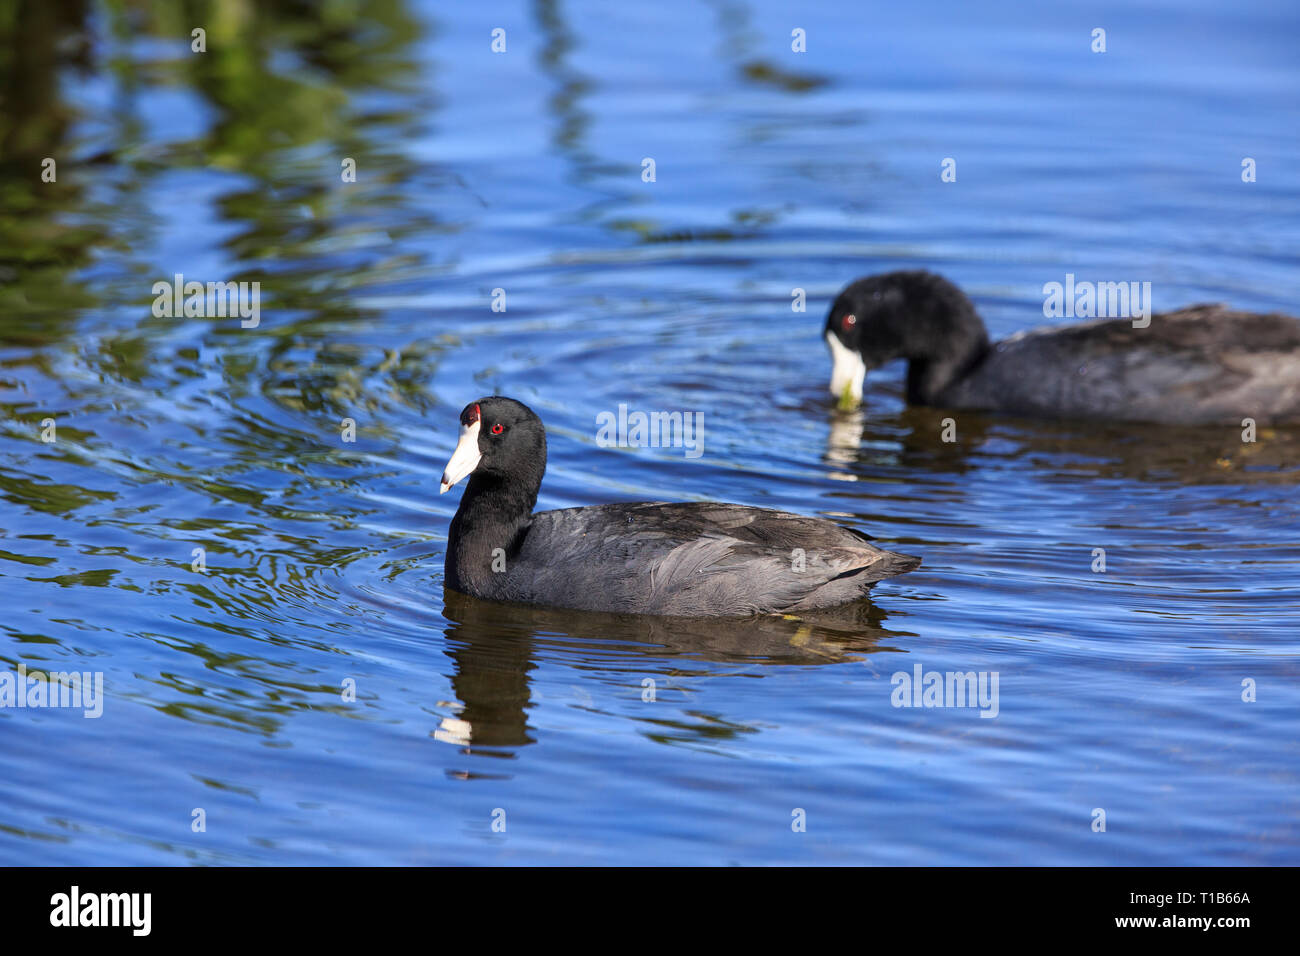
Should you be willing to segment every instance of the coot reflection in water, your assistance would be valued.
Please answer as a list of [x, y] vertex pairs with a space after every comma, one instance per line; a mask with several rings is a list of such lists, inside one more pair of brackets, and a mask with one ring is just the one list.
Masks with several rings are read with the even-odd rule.
[[[965, 410], [946, 436], [949, 410], [919, 406], [896, 407], [897, 391], [881, 385], [867, 393], [869, 405], [823, 412], [828, 428], [823, 459], [834, 477], [844, 480], [895, 475], [900, 467], [910, 472], [961, 475], [995, 461], [1032, 472], [1045, 481], [1075, 480], [1087, 476], [1180, 484], [1221, 485], [1242, 483], [1293, 486], [1300, 478], [1300, 427], [1248, 426], [1251, 440], [1242, 440], [1246, 429], [1239, 427], [1180, 426], [1023, 418], [994, 413]], [[876, 402], [890, 406], [884, 412], [870, 406]], [[816, 405], [809, 403], [808, 414], [817, 414]]]
[[[671, 685], [712, 679], [714, 670], [698, 666], [704, 663], [732, 665], [727, 672], [762, 676], [763, 669], [775, 666], [810, 666], [863, 660], [863, 656], [882, 650], [898, 650], [891, 640], [907, 637], [882, 626], [887, 614], [869, 600], [798, 615], [761, 615], [746, 619], [666, 617], [577, 611], [486, 601], [444, 589], [447, 653], [455, 665], [451, 683], [460, 706], [455, 719], [445, 719], [435, 736], [474, 749], [515, 747], [535, 742], [529, 731], [527, 711], [538, 702], [529, 678], [538, 645], [545, 645], [552, 659], [568, 657], [578, 670], [591, 658], [612, 655], [638, 676], [629, 686], [640, 692], [647, 679], [655, 682], [655, 694]], [[657, 720], [647, 717], [647, 734], [663, 730]]]

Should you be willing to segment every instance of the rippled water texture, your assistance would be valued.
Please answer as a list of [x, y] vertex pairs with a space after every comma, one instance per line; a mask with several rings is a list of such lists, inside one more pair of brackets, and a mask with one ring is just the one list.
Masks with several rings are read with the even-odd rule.
[[[1249, 445], [1236, 430], [1085, 426], [959, 415], [956, 442], [941, 441], [942, 410], [904, 408], [897, 366], [872, 376], [862, 413], [833, 412], [821, 326], [833, 293], [859, 274], [931, 267], [969, 291], [996, 337], [1042, 323], [1042, 285], [1065, 278], [1151, 281], [1156, 310], [1206, 301], [1300, 313], [1300, 14], [1293, 3], [1100, 3], [1070, 12], [1007, 4], [556, 3], [471, 4], [215, 2], [192, 24], [174, 3], [142, 2], [4, 8], [0, 139], [0, 672], [72, 670], [103, 674], [102, 717], [72, 709], [0, 707], [0, 861], [12, 864], [385, 863], [1300, 863], [1299, 429], [1266, 429]], [[495, 607], [443, 592], [442, 553], [460, 490], [436, 494], [464, 403], [497, 390], [529, 403], [547, 423], [551, 457], [540, 508], [640, 499], [718, 499], [834, 517], [925, 563], [914, 573], [876, 585], [871, 601], [819, 618], [696, 623]], [[595, 417], [619, 408], [703, 413], [705, 450], [600, 448]], [[189, 279], [260, 282], [260, 320], [153, 315], [153, 283]], [[998, 711], [893, 706], [894, 674], [996, 673]], [[190, 52], [193, 27], [206, 29], [206, 53]]]

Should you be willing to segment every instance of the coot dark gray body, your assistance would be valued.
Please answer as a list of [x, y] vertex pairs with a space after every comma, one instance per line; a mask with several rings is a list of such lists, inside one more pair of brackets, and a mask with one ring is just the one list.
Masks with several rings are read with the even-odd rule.
[[907, 394], [909, 402], [946, 408], [997, 411], [1035, 417], [1189, 424], [1238, 425], [1247, 417], [1260, 424], [1300, 422], [1300, 320], [1284, 315], [1239, 312], [1219, 305], [1202, 305], [1151, 316], [1147, 328], [1135, 328], [1131, 319], [1109, 319], [1030, 330], [992, 344], [972, 303], [956, 286], [936, 274], [920, 271], [890, 273], [854, 282], [838, 296], [829, 313], [825, 333], [833, 358], [832, 392], [860, 401], [865, 372], [897, 358], [908, 359]]
[[539, 418], [526, 406], [510, 398], [489, 396], [467, 406], [461, 414], [461, 438], [441, 480], [443, 493], [467, 474], [470, 479], [450, 529], [445, 566], [446, 587], [478, 598], [593, 611], [685, 616], [733, 616], [834, 607], [863, 597], [873, 582], [914, 569], [920, 559], [878, 549], [861, 533], [826, 520], [765, 509], [718, 503], [623, 503], [532, 513], [546, 464], [545, 430]]

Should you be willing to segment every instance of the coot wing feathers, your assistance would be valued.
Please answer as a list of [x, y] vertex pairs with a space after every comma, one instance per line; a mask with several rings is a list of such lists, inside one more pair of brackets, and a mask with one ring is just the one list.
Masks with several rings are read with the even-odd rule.
[[1204, 305], [1152, 316], [1149, 328], [1134, 328], [1130, 319], [1104, 319], [1073, 325], [1029, 330], [997, 343], [981, 366], [941, 397], [951, 407], [980, 408], [1026, 414], [1105, 420], [1140, 420], [1178, 424], [1239, 424], [1243, 417], [1252, 417], [1260, 423], [1300, 419], [1300, 322], [1285, 315], [1234, 312], [1221, 306]]
[[510, 599], [575, 608], [676, 615], [742, 615], [833, 606], [861, 597], [872, 582], [916, 568], [920, 559], [874, 548], [863, 534], [822, 519], [732, 504], [646, 502], [558, 510], [535, 514], [506, 581]]

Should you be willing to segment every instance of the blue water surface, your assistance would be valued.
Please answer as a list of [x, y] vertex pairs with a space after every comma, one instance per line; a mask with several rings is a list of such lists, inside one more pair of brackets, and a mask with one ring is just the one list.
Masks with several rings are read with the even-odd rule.
[[[1300, 864], [1300, 429], [1194, 429], [1045, 423], [963, 414], [945, 443], [941, 410], [905, 407], [897, 366], [872, 376], [863, 411], [833, 410], [821, 326], [834, 293], [857, 276], [900, 268], [932, 268], [967, 289], [997, 338], [1042, 323], [1045, 282], [1149, 281], [1157, 311], [1204, 301], [1300, 313], [1300, 9], [1290, 2], [997, 3], [566, 2], [210, 4], [204, 54], [191, 51], [191, 24], [161, 0], [8, 23], [24, 40], [5, 70], [0, 303], [0, 669], [101, 672], [103, 716], [72, 709], [0, 707], [0, 861], [9, 864]], [[437, 494], [463, 404], [495, 391], [527, 402], [547, 423], [551, 456], [539, 508], [631, 500], [726, 500], [835, 518], [925, 562], [839, 616], [722, 623], [616, 618], [485, 605], [443, 591], [442, 554], [461, 488]], [[174, 277], [260, 282], [260, 320], [153, 315], [153, 284]], [[601, 447], [596, 418], [619, 408], [703, 413], [705, 450]], [[895, 707], [895, 675], [996, 673], [997, 716], [973, 707]], [[40, 181], [43, 158], [57, 159], [57, 182]]]

